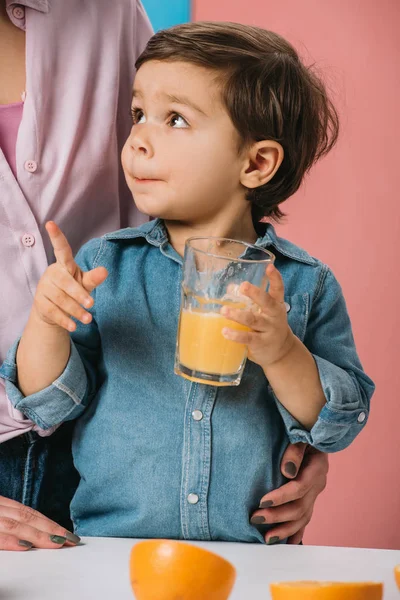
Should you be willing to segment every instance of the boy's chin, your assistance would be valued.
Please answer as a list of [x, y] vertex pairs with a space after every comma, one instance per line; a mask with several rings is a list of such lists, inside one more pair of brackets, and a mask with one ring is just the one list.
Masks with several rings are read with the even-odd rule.
[[146, 203], [141, 203], [139, 199], [137, 202], [134, 197], [134, 202], [136, 207], [141, 213], [146, 215], [153, 219], [158, 218], [165, 220], [174, 220], [174, 218], [170, 211], [161, 208], [154, 205], [152, 206]]
[[150, 203], [142, 202], [141, 203], [140, 198], [135, 198], [135, 196], [133, 196], [134, 203], [136, 207], [141, 213], [150, 217], [157, 217], [159, 211], [157, 211], [155, 206], [153, 207], [150, 206]]
[[137, 202], [134, 203], [137, 209], [140, 213], [148, 216], [153, 218], [155, 216], [152, 214], [147, 210], [139, 206]]

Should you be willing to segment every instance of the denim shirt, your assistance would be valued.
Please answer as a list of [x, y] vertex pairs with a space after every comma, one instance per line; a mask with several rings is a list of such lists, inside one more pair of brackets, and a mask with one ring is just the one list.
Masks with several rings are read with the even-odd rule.
[[189, 382], [174, 373], [174, 359], [181, 291], [182, 259], [169, 244], [166, 230], [162, 220], [156, 220], [136, 228], [127, 228], [90, 241], [78, 252], [77, 261], [85, 271], [101, 265], [109, 270], [109, 277], [94, 293], [93, 321], [88, 325], [80, 324], [71, 336], [71, 355], [64, 372], [48, 388], [25, 398], [17, 387], [16, 343], [1, 368], [0, 375], [5, 379], [8, 397], [14, 406], [44, 429], [78, 417], [73, 443], [74, 463], [82, 477], [70, 507], [77, 534], [91, 536], [114, 536], [262, 542], [267, 526], [249, 524], [249, 517], [263, 495], [287, 482], [280, 472], [281, 458], [289, 442], [306, 442], [323, 452], [335, 452], [347, 447], [366, 424], [374, 385], [363, 371], [356, 352], [349, 319], [341, 289], [329, 268], [286, 240], [279, 238], [270, 224], [266, 226], [265, 234], [257, 240], [257, 245], [271, 249], [276, 256], [276, 266], [284, 278], [289, 326], [315, 357], [326, 401], [312, 430], [308, 431], [278, 402], [260, 366], [248, 360], [241, 384], [236, 387], [219, 387]]

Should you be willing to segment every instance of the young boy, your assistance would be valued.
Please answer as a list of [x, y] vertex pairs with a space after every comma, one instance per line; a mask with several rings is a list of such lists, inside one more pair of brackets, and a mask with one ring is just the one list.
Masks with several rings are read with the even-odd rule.
[[[138, 61], [132, 103], [133, 127], [122, 154], [125, 176], [140, 211], [158, 218], [143, 226], [110, 233], [83, 246], [75, 261], [67, 241], [54, 222], [46, 226], [58, 261], [47, 269], [38, 286], [30, 318], [19, 343], [12, 348], [2, 370], [11, 403], [44, 429], [78, 417], [73, 446], [74, 462], [82, 478], [70, 508], [76, 532], [82, 535], [148, 537], [263, 542], [266, 525], [252, 525], [248, 519], [262, 495], [284, 483], [278, 466], [288, 442], [306, 442], [327, 453], [346, 448], [366, 423], [374, 383], [364, 374], [356, 352], [342, 291], [329, 268], [289, 242], [278, 237], [270, 224], [259, 223], [261, 216], [280, 217], [280, 204], [296, 191], [310, 166], [335, 143], [338, 129], [337, 116], [320, 81], [300, 61], [294, 49], [278, 35], [258, 28], [226, 23], [197, 23], [178, 26], [155, 35]], [[224, 332], [228, 338], [248, 344], [250, 357], [240, 386], [222, 388], [190, 382], [174, 374], [174, 356], [179, 312], [182, 256], [186, 238], [196, 235], [230, 237], [271, 249], [276, 256], [275, 267], [268, 267], [270, 286], [268, 293], [246, 284], [240, 289], [262, 309], [260, 314], [229, 309], [228, 318], [251, 326], [250, 333]]]

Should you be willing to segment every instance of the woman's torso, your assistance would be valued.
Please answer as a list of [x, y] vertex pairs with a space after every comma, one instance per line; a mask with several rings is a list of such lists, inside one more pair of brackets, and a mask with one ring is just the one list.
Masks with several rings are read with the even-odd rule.
[[[31, 0], [17, 5], [7, 2], [14, 25], [26, 30], [26, 96], [16, 144], [16, 179], [2, 151], [0, 149], [0, 268], [2, 275], [0, 290], [0, 360], [4, 359], [7, 349], [22, 331], [29, 313], [37, 283], [53, 255], [44, 227], [47, 220], [54, 220], [64, 230], [74, 250], [88, 239], [128, 224], [139, 224], [147, 219], [136, 211], [131, 195], [125, 183], [120, 163], [120, 151], [130, 129], [129, 111], [135, 60], [152, 32], [141, 6], [135, 0], [120, 0], [116, 2], [71, 0], [67, 3], [61, 0]], [[15, 410], [3, 420], [0, 426], [0, 442], [32, 428], [32, 424]], [[0, 385], [0, 403], [6, 404], [4, 388]]]

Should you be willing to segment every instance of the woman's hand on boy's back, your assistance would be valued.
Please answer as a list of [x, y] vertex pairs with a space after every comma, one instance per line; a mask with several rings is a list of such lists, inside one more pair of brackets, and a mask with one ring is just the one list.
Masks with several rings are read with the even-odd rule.
[[281, 540], [287, 538], [289, 544], [299, 544], [302, 540], [305, 528], [311, 519], [316, 499], [326, 486], [329, 465], [327, 455], [312, 448], [302, 443], [288, 445], [282, 459], [281, 468], [283, 475], [291, 480], [287, 483], [263, 496], [260, 502], [260, 509], [254, 512], [250, 519], [257, 523], [263, 523], [277, 526], [270, 528], [265, 537], [266, 542], [270, 544], [277, 543]]

